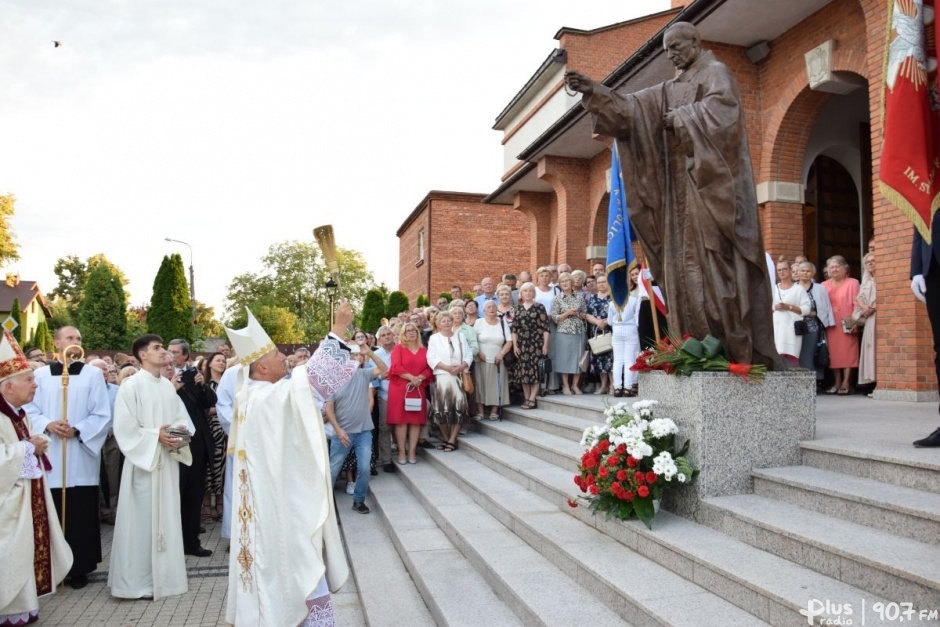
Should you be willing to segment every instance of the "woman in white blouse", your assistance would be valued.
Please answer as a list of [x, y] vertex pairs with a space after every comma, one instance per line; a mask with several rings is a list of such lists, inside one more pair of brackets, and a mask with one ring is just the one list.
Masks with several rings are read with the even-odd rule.
[[494, 421], [499, 419], [498, 411], [501, 404], [509, 404], [509, 378], [507, 370], [501, 361], [512, 348], [511, 332], [503, 319], [498, 314], [498, 307], [494, 301], [486, 301], [483, 308], [484, 317], [477, 320], [473, 327], [476, 332], [479, 345], [478, 359], [474, 368], [476, 398], [484, 413], [490, 408], [488, 419]]
[[802, 347], [802, 335], [797, 335], [794, 323], [802, 320], [811, 310], [810, 300], [804, 288], [793, 281], [790, 263], [781, 259], [776, 263], [777, 284], [773, 289], [773, 317], [775, 345], [780, 355], [795, 365], [799, 365], [799, 358]]
[[435, 385], [430, 412], [431, 419], [438, 424], [444, 441], [438, 449], [448, 452], [457, 450], [457, 439], [462, 422], [467, 419], [467, 400], [461, 384], [462, 373], [469, 371], [473, 356], [469, 345], [463, 335], [455, 332], [453, 318], [448, 311], [437, 314], [436, 321], [438, 331], [429, 337], [427, 359], [435, 377]]

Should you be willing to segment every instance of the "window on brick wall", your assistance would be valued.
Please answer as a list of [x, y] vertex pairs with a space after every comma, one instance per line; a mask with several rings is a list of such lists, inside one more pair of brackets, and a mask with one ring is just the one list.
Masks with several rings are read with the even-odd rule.
[[425, 232], [423, 228], [418, 231], [418, 250], [417, 261], [423, 261], [425, 257]]

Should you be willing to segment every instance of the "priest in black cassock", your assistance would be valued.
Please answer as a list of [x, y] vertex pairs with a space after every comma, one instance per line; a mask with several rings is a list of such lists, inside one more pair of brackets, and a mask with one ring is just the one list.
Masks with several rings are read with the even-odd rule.
[[[34, 400], [24, 408], [32, 421], [34, 432], [47, 434], [51, 440], [47, 455], [54, 467], [47, 476], [57, 510], [57, 516], [61, 516], [62, 476], [62, 445], [66, 446], [66, 512], [65, 537], [73, 553], [74, 561], [66, 579], [76, 590], [87, 585], [87, 576], [96, 569], [102, 558], [98, 505], [98, 490], [100, 475], [101, 450], [110, 428], [111, 420], [110, 402], [104, 379], [96, 368], [85, 369], [82, 361], [73, 362], [69, 356], [68, 421], [62, 420], [62, 362], [54, 362], [35, 371], [37, 389]], [[64, 327], [56, 331], [53, 343], [60, 357], [68, 346], [81, 345], [81, 333], [74, 327]]]

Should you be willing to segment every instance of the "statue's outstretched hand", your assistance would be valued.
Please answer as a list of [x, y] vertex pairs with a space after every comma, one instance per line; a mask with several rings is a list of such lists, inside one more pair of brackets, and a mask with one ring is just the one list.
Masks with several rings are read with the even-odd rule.
[[922, 302], [926, 303], [926, 284], [923, 275], [919, 274], [913, 277], [911, 285], [911, 288], [916, 298]]
[[576, 71], [567, 71], [565, 74], [565, 79], [567, 87], [572, 91], [579, 92], [585, 95], [591, 95], [594, 91], [595, 82], [586, 76]]

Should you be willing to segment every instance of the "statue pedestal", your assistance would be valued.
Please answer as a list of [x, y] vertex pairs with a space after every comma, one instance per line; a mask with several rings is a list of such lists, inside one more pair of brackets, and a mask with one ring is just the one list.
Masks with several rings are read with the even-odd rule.
[[678, 442], [691, 439], [688, 459], [700, 472], [694, 484], [669, 491], [665, 496], [663, 508], [679, 515], [694, 519], [701, 500], [710, 497], [749, 493], [753, 491], [752, 469], [798, 465], [802, 462], [799, 442], [814, 439], [816, 415], [816, 383], [814, 371], [767, 372], [763, 383], [749, 382], [729, 373], [711, 372], [696, 373], [689, 377], [679, 377], [659, 372], [641, 373], [639, 383], [640, 397], [659, 401], [653, 416], [673, 418], [679, 428]]

